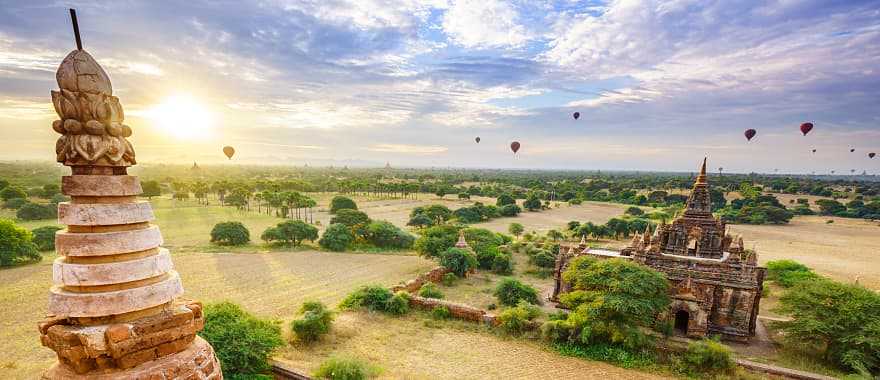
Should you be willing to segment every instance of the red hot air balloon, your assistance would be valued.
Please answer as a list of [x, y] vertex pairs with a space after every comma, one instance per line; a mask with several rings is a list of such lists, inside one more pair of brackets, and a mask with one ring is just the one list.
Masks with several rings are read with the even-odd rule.
[[481, 140], [481, 139], [478, 135], [475, 139], [475, 142], [479, 144]]
[[755, 129], [748, 129], [743, 133], [749, 142], [757, 133]]
[[573, 118], [576, 120], [580, 117], [580, 113], [578, 112], [574, 112], [573, 114]]
[[800, 125], [800, 130], [803, 134], [805, 136], [813, 129], [814, 125], [811, 123], [807, 122]]
[[514, 154], [516, 154], [520, 148], [521, 144], [517, 141], [515, 141], [510, 144], [510, 147]]
[[868, 153], [868, 157], [872, 159], [876, 156], [876, 153], [872, 152], [870, 153]]
[[223, 152], [231, 161], [231, 159], [235, 153], [235, 149], [233, 147], [229, 146], [225, 146], [224, 148], [223, 146]]

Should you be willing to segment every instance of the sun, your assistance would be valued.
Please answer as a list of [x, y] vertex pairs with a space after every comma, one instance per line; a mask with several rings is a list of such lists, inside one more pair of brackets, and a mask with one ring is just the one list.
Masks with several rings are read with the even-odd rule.
[[203, 138], [211, 134], [213, 130], [213, 115], [206, 107], [189, 94], [175, 94], [165, 98], [162, 102], [151, 108], [148, 112], [149, 117], [157, 127], [167, 134], [182, 140], [189, 140]]

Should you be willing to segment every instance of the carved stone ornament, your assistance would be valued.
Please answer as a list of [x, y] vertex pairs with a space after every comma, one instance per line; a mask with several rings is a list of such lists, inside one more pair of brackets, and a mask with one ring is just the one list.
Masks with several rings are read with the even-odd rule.
[[62, 62], [56, 74], [56, 78], [60, 91], [51, 91], [54, 108], [60, 119], [53, 122], [52, 128], [61, 135], [56, 143], [56, 161], [68, 166], [109, 166], [126, 167], [136, 164], [134, 149], [127, 139], [132, 133], [131, 128], [123, 123], [124, 113], [118, 98], [112, 95], [112, 87], [109, 77], [92, 56], [83, 50], [73, 50]]

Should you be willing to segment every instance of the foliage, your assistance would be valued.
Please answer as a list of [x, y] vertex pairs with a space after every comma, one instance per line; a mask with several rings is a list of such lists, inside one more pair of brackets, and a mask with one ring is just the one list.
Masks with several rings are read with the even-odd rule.
[[540, 250], [529, 258], [529, 262], [536, 266], [544, 268], [551, 268], [555, 267], [556, 257], [552, 253], [542, 249]]
[[330, 213], [335, 214], [339, 211], [345, 209], [356, 210], [358, 209], [356, 203], [350, 198], [343, 196], [335, 196], [331, 199], [330, 206]]
[[514, 217], [518, 215], [522, 210], [518, 205], [514, 204], [509, 204], [501, 207], [499, 211], [500, 216], [509, 217]]
[[810, 268], [793, 260], [784, 259], [780, 260], [771, 261], [767, 263], [767, 279], [775, 282], [785, 288], [789, 288], [801, 281], [815, 279], [819, 277]]
[[626, 209], [624, 213], [627, 215], [638, 216], [640, 216], [644, 214], [644, 212], [641, 208], [633, 206], [631, 206]]
[[313, 373], [313, 377], [318, 379], [337, 380], [363, 380], [375, 377], [382, 371], [359, 359], [343, 357], [331, 357], [322, 363], [318, 369]]
[[540, 199], [536, 193], [532, 192], [527, 197], [523, 203], [523, 208], [524, 208], [530, 211], [537, 211], [542, 208], [542, 204]]
[[213, 228], [211, 232], [211, 242], [223, 245], [244, 245], [250, 241], [250, 235], [248, 230], [241, 222], [233, 221], [217, 223]]
[[337, 211], [335, 216], [330, 220], [330, 224], [343, 224], [352, 228], [359, 226], [364, 226], [371, 221], [367, 214], [361, 211], [354, 209], [341, 209]]
[[329, 332], [334, 316], [332, 312], [326, 308], [325, 304], [315, 301], [309, 301], [304, 303], [300, 309], [301, 318], [294, 320], [291, 324], [292, 331], [296, 336], [299, 341], [306, 343], [312, 342], [318, 340], [323, 335]]
[[508, 205], [516, 205], [516, 200], [509, 194], [505, 193], [500, 195], [499, 195], [496, 200], [496, 206], [501, 207]]
[[141, 195], [150, 199], [155, 196], [161, 196], [161, 191], [160, 182], [153, 180], [149, 181], [144, 181], [142, 184], [142, 191], [143, 191]]
[[345, 310], [351, 310], [363, 308], [373, 311], [378, 311], [387, 313], [400, 315], [405, 314], [408, 310], [408, 296], [404, 293], [393, 294], [388, 288], [377, 285], [367, 285], [359, 288], [347, 296], [340, 304], [340, 309]]
[[458, 275], [457, 277], [454, 273], [447, 273], [445, 274], [444, 274], [441, 281], [444, 286], [453, 286], [458, 279]]
[[734, 223], [753, 224], [787, 224], [794, 215], [794, 213], [788, 210], [779, 202], [777, 198], [771, 195], [760, 195], [760, 191], [756, 190], [744, 182], [740, 191], [744, 197], [740, 199], [735, 199], [727, 206], [719, 211], [723, 220]]
[[536, 289], [530, 285], [524, 284], [518, 280], [513, 278], [508, 277], [501, 280], [495, 289], [494, 294], [502, 305], [511, 306], [517, 305], [521, 300], [532, 304], [539, 304], [538, 293]]
[[635, 349], [646, 346], [651, 339], [643, 330], [655, 326], [659, 315], [667, 309], [670, 302], [668, 295], [668, 282], [662, 274], [644, 266], [619, 259], [597, 260], [584, 257], [574, 259], [563, 274], [563, 279], [572, 285], [573, 291], [563, 297], [564, 304], [574, 310], [568, 315], [567, 321], [573, 331], [571, 335], [575, 343], [586, 345], [600, 343], [619, 345], [628, 349]]
[[513, 259], [511, 254], [504, 252], [498, 252], [494, 257], [491, 268], [492, 272], [501, 275], [508, 275], [513, 273], [514, 265]]
[[32, 230], [33, 242], [40, 251], [50, 251], [55, 249], [55, 232], [64, 229], [58, 226], [44, 226]]
[[434, 204], [427, 206], [421, 206], [413, 209], [410, 214], [410, 221], [408, 225], [427, 227], [444, 223], [452, 217], [452, 211], [446, 206], [438, 204]]
[[779, 310], [793, 318], [789, 321], [779, 322], [775, 325], [783, 332], [788, 343], [820, 351], [826, 360], [846, 369], [877, 374], [880, 369], [880, 312], [880, 294], [859, 285], [845, 284], [823, 279], [799, 282], [781, 296]]
[[22, 262], [40, 261], [41, 257], [38, 252], [37, 246], [32, 241], [33, 238], [31, 232], [16, 225], [13, 221], [5, 219], [0, 219], [0, 266], [7, 266]]
[[421, 230], [421, 235], [414, 244], [414, 249], [422, 256], [431, 258], [438, 257], [449, 248], [454, 246], [457, 240], [458, 234], [460, 228], [452, 225], [438, 225]]
[[406, 232], [389, 222], [385, 221], [375, 221], [368, 224], [366, 228], [366, 239], [372, 244], [380, 248], [387, 248], [404, 249], [412, 247], [415, 238], [410, 234]]
[[645, 368], [650, 367], [656, 364], [657, 358], [650, 351], [644, 350], [628, 350], [622, 347], [604, 344], [581, 345], [570, 343], [558, 343], [553, 345], [553, 348], [562, 355], [612, 363], [623, 368]]
[[477, 261], [475, 255], [467, 250], [453, 247], [446, 250], [440, 257], [440, 264], [460, 277], [464, 277], [467, 272], [477, 267]]
[[0, 190], [0, 197], [3, 201], [7, 201], [11, 199], [18, 198], [25, 199], [29, 196], [24, 190], [17, 186], [11, 185]]
[[677, 371], [695, 377], [725, 373], [731, 373], [735, 370], [736, 366], [733, 356], [732, 350], [718, 341], [710, 339], [706, 339], [699, 341], [693, 341], [689, 343], [686, 351], [675, 362], [674, 366]]
[[13, 199], [6, 200], [3, 205], [4, 208], [16, 210], [20, 209], [24, 205], [29, 203], [28, 199], [22, 198], [11, 198]]
[[440, 299], [445, 298], [443, 294], [435, 284], [431, 282], [429, 282], [422, 285], [419, 291], [419, 296], [422, 297], [427, 298]]
[[436, 306], [432, 309], [431, 314], [432, 318], [439, 320], [451, 318], [451, 314], [448, 308], [445, 306], [439, 305], [441, 306]]
[[508, 227], [508, 232], [513, 235], [518, 237], [519, 236], [524, 232], [524, 228], [522, 224], [518, 223], [511, 223]]
[[16, 215], [18, 219], [26, 221], [35, 220], [52, 219], [57, 217], [57, 207], [54, 205], [48, 205], [33, 203], [26, 203], [17, 210]]
[[248, 313], [237, 305], [229, 302], [207, 305], [204, 310], [205, 320], [204, 329], [198, 334], [213, 346], [216, 354], [221, 363], [224, 374], [237, 374], [242, 375], [263, 373], [269, 369], [268, 360], [274, 350], [283, 345], [280, 326], [275, 322], [260, 319]]
[[333, 251], [341, 252], [346, 250], [347, 248], [355, 239], [349, 227], [343, 224], [336, 223], [338, 224], [330, 224], [324, 232], [318, 243], [323, 248]]
[[499, 323], [499, 327], [506, 332], [510, 334], [520, 334], [526, 331], [529, 326], [529, 322], [541, 315], [540, 309], [536, 306], [523, 300], [518, 303], [515, 307], [508, 308], [504, 310], [498, 315]]
[[268, 228], [261, 236], [261, 239], [270, 242], [280, 242], [286, 244], [291, 244], [298, 247], [304, 240], [315, 241], [318, 237], [318, 231], [316, 227], [299, 220], [287, 220], [277, 224], [277, 226]]

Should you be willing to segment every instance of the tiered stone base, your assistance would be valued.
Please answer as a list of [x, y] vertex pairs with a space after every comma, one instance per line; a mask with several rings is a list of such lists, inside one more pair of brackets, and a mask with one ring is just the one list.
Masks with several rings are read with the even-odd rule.
[[74, 371], [70, 367], [60, 363], [56, 364], [43, 375], [43, 380], [173, 380], [196, 379], [221, 380], [222, 376], [219, 363], [211, 346], [200, 337], [196, 337], [185, 350], [143, 364], [126, 370], [103, 371], [93, 372], [86, 374], [79, 374]]

